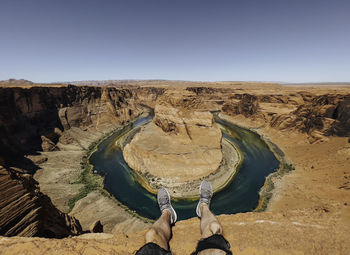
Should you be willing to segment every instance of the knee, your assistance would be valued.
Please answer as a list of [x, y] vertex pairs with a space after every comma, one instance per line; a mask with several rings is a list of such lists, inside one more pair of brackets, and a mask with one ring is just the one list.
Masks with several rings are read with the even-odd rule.
[[156, 241], [158, 233], [157, 232], [155, 229], [151, 228], [151, 229], [147, 231], [145, 238], [146, 238], [146, 242], [154, 242], [155, 239]]
[[211, 222], [209, 228], [211, 233], [214, 234], [222, 234], [222, 228], [219, 222], [215, 221], [213, 222]]
[[151, 228], [146, 234], [146, 243], [154, 243], [158, 245], [164, 249], [167, 250], [169, 250], [168, 240], [162, 234], [162, 233], [157, 230], [153, 228]]

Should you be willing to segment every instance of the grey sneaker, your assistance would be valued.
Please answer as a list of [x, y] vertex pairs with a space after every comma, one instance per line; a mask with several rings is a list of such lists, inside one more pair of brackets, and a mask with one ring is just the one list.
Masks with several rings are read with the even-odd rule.
[[161, 212], [162, 212], [165, 210], [169, 210], [171, 217], [171, 224], [175, 223], [177, 219], [177, 215], [171, 204], [171, 202], [169, 192], [163, 187], [158, 190], [157, 198], [159, 207]]
[[196, 213], [198, 217], [201, 217], [201, 214], [200, 205], [203, 203], [209, 204], [207, 205], [210, 206], [210, 202], [213, 195], [212, 187], [210, 182], [205, 180], [202, 182], [200, 186], [200, 199], [197, 205], [196, 209]]

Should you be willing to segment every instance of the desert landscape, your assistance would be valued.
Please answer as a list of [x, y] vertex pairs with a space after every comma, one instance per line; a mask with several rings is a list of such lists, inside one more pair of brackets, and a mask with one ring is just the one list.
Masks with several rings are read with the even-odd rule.
[[[168, 187], [174, 197], [195, 196], [201, 179], [212, 178], [217, 191], [234, 179], [243, 159], [239, 147], [227, 143], [215, 118], [219, 118], [257, 134], [268, 146], [279, 162], [279, 168], [274, 170], [267, 176], [259, 193], [259, 201], [250, 212], [217, 215], [223, 226], [225, 238], [231, 243], [233, 254], [346, 254], [350, 252], [350, 106], [350, 84], [305, 84], [301, 85], [251, 82], [192, 82], [158, 80], [136, 81], [116, 81], [42, 84], [21, 80], [0, 81], [0, 191], [0, 240], [1, 254], [133, 254], [144, 242], [144, 235], [154, 220], [143, 216], [114, 197], [104, 186], [106, 176], [96, 173], [89, 159], [104, 141], [143, 116], [152, 116], [149, 122], [122, 138], [122, 153], [128, 165], [140, 177], [139, 182], [153, 194], [159, 185]], [[200, 237], [199, 219], [192, 218], [176, 222], [170, 245], [173, 254], [190, 254]], [[108, 153], [118, 150], [111, 145]], [[227, 161], [230, 167], [219, 168]]]
[[161, 0], [92, 0], [56, 1], [0, 0], [0, 255], [209, 255], [233, 254], [238, 255], [350, 255], [350, 0], [321, 1], [317, 0], [300, 1], [188, 0], [165, 1]]

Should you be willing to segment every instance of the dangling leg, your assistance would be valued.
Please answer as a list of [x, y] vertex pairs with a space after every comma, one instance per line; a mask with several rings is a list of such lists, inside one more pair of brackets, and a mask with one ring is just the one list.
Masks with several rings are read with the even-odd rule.
[[210, 204], [213, 193], [211, 184], [207, 181], [203, 181], [200, 186], [200, 199], [197, 205], [196, 212], [198, 216], [201, 220], [200, 224], [202, 237], [201, 241], [198, 243], [195, 254], [206, 255], [219, 255], [226, 254], [226, 251], [230, 252], [230, 247], [228, 243], [222, 235], [222, 227], [221, 225], [215, 216], [210, 210]]
[[201, 223], [200, 221], [201, 228], [202, 238], [206, 238], [215, 234], [222, 234], [222, 227], [221, 225], [215, 216], [210, 210], [208, 204], [204, 203], [203, 202], [200, 206], [201, 214]]
[[169, 250], [169, 241], [171, 237], [172, 232], [171, 231], [171, 218], [170, 211], [165, 209], [162, 213], [162, 214], [158, 220], [153, 224], [151, 228], [146, 234], [146, 243], [155, 243], [161, 247], [167, 250]]
[[177, 216], [175, 211], [171, 205], [170, 196], [168, 192], [164, 187], [158, 190], [157, 198], [159, 207], [162, 214], [159, 219], [155, 222], [146, 234], [145, 238], [147, 243], [137, 251], [137, 255], [162, 254], [170, 254], [169, 249], [169, 243], [172, 233], [171, 228], [171, 224], [175, 223], [177, 219]]

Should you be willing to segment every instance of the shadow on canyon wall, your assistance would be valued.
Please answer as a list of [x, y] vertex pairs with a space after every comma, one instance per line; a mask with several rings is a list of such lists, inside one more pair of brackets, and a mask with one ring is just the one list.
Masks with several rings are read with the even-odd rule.
[[[222, 111], [232, 116], [238, 115], [242, 115], [248, 118], [262, 119], [267, 125], [282, 130], [296, 130], [312, 136], [314, 131], [318, 131], [321, 135], [332, 136], [346, 137], [350, 136], [350, 94], [336, 94], [316, 95], [302, 90], [294, 93], [285, 94], [269, 95], [259, 94], [255, 95], [247, 93], [243, 93], [237, 89], [235, 93], [229, 89], [220, 89], [201, 87], [190, 87], [186, 89], [194, 92], [199, 96], [217, 100], [216, 104], [222, 104]], [[296, 108], [287, 113], [278, 111], [287, 105]], [[220, 100], [214, 96], [216, 94], [222, 94], [227, 95]], [[264, 105], [273, 105], [274, 109], [270, 108], [264, 108]]]
[[64, 132], [72, 128], [105, 130], [133, 119], [143, 111], [143, 107], [135, 103], [135, 93], [129, 89], [90, 87], [68, 85], [59, 87], [5, 88], [0, 88], [0, 192], [1, 196], [0, 203], [0, 235], [11, 236], [15, 235], [24, 236], [38, 236], [59, 238], [84, 233], [78, 220], [58, 210], [52, 203], [49, 197], [41, 193], [38, 184], [32, 177], [38, 168], [39, 163], [45, 161], [45, 156], [40, 156], [40, 152], [58, 150], [57, 142], [69, 144], [73, 138], [64, 137]]

